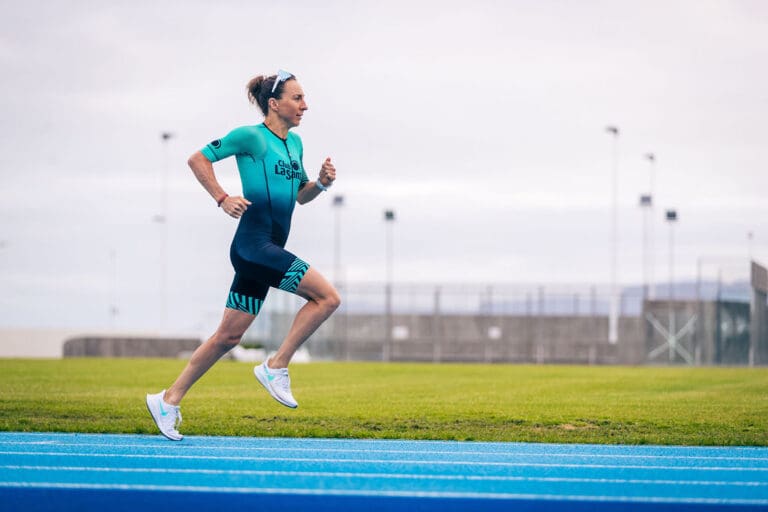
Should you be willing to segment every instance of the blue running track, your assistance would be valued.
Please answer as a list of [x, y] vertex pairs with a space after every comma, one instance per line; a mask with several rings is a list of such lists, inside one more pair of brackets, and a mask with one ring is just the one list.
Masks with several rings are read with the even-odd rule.
[[463, 510], [592, 511], [768, 510], [768, 448], [737, 448], [565, 445], [501, 443], [208, 437], [187, 437], [181, 442], [170, 442], [159, 436], [29, 433], [0, 433], [0, 510], [29, 512], [46, 510], [87, 511], [215, 510], [222, 512], [245, 510], [326, 511], [353, 510], [446, 512]]

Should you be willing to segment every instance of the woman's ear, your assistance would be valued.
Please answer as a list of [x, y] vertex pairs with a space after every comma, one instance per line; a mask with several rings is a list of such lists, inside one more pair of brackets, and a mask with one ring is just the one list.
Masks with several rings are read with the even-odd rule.
[[269, 98], [268, 103], [269, 108], [272, 110], [277, 111], [278, 107], [278, 104], [276, 99], [274, 98]]

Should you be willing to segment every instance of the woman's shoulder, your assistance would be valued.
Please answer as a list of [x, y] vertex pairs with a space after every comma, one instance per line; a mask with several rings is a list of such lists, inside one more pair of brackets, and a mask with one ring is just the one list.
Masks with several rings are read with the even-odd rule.
[[255, 158], [259, 159], [263, 156], [267, 149], [267, 145], [265, 135], [263, 131], [263, 125], [247, 125], [235, 128], [228, 133], [227, 138], [238, 148], [238, 152], [247, 153], [251, 155]]
[[240, 137], [263, 137], [263, 130], [266, 129], [262, 123], [257, 125], [246, 125], [237, 127], [233, 129], [229, 132], [229, 135]]
[[227, 137], [240, 142], [250, 142], [255, 140], [260, 142], [260, 144], [264, 144], [266, 128], [261, 124], [259, 125], [250, 125], [240, 126], [230, 131]]

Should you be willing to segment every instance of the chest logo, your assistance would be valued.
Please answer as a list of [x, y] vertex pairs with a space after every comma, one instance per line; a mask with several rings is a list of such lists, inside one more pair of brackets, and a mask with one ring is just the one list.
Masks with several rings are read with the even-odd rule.
[[280, 176], [284, 176], [287, 180], [291, 180], [295, 178], [299, 180], [301, 176], [301, 172], [299, 172], [300, 166], [297, 161], [293, 161], [289, 164], [283, 160], [279, 160], [275, 166], [275, 174]]

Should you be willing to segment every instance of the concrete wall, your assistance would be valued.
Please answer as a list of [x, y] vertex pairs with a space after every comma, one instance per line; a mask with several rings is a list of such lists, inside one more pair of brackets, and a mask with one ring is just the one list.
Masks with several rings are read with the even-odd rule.
[[[381, 315], [342, 315], [333, 316], [310, 340], [308, 348], [313, 358], [351, 360], [380, 360], [388, 358], [395, 361], [472, 362], [518, 362], [596, 364], [642, 364], [645, 360], [645, 340], [640, 317], [622, 317], [619, 323], [619, 343], [611, 344], [608, 340], [608, 317], [584, 316], [414, 315], [393, 315], [391, 320]], [[275, 348], [293, 320], [291, 315], [273, 315], [272, 320], [271, 348]]]
[[[500, 362], [598, 364], [687, 364], [680, 354], [669, 355], [664, 338], [644, 317], [625, 316], [619, 319], [619, 343], [608, 343], [608, 316], [398, 314], [394, 315], [337, 313], [312, 336], [306, 347], [313, 359], [359, 360]], [[193, 337], [170, 338], [151, 334], [115, 334], [90, 335], [75, 331], [0, 329], [0, 357], [42, 357], [57, 358], [65, 355], [64, 346], [68, 339], [67, 355], [85, 356], [177, 357], [193, 350], [201, 341]], [[680, 347], [693, 356], [694, 364], [747, 364], [717, 356], [723, 350], [714, 344], [718, 317], [713, 303], [688, 301], [667, 302], [658, 301], [645, 304], [645, 314], [651, 314], [664, 326], [668, 326], [671, 310], [677, 331], [695, 314], [698, 318], [691, 332], [679, 340]], [[277, 348], [293, 321], [293, 314], [274, 313], [256, 321], [270, 328], [266, 339], [259, 339], [268, 351]], [[756, 347], [756, 364], [765, 364], [762, 353], [768, 341], [762, 339]], [[655, 350], [657, 356], [649, 358]]]
[[63, 353], [64, 357], [134, 357], [171, 358], [188, 357], [201, 343], [200, 339], [190, 338], [117, 337], [89, 336], [71, 338], [64, 342]]

